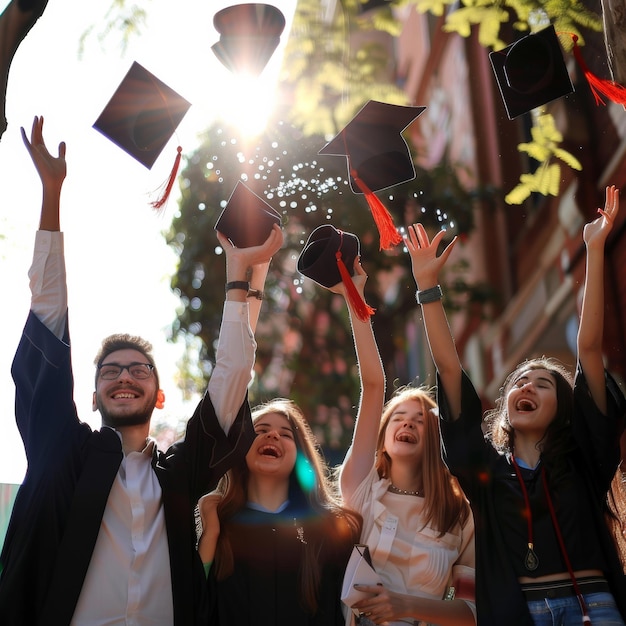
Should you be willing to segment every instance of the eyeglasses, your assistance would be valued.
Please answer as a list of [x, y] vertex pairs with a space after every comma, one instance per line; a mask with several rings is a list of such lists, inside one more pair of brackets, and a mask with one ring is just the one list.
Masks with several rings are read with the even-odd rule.
[[142, 363], [134, 362], [127, 365], [123, 365], [116, 363], [109, 363], [98, 365], [99, 377], [104, 380], [116, 380], [122, 373], [126, 369], [133, 378], [139, 380], [143, 380], [148, 378], [153, 374], [154, 366], [149, 363]]

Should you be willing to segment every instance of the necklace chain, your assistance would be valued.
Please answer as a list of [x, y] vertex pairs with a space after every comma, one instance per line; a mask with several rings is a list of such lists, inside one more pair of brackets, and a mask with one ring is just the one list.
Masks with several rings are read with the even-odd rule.
[[397, 494], [415, 496], [420, 497], [424, 496], [423, 492], [418, 490], [414, 491], [404, 490], [397, 487], [391, 483], [389, 486], [388, 490], [392, 492]]

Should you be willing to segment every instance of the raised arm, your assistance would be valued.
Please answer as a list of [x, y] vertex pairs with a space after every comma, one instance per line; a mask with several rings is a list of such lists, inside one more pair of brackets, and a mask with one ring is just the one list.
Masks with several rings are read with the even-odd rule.
[[[273, 255], [281, 248], [284, 240], [283, 232], [278, 225], [274, 225], [267, 239], [262, 245], [246, 248], [238, 248], [233, 245], [230, 240], [218, 232], [217, 236], [226, 256], [226, 279], [227, 283], [236, 281], [248, 283], [251, 289], [262, 292]], [[255, 297], [249, 297], [245, 289], [230, 289], [225, 296], [228, 301], [249, 302], [249, 319], [253, 334], [256, 330], [262, 300]]]
[[[349, 299], [346, 298], [354, 340], [361, 387], [361, 393], [352, 443], [347, 453], [341, 470], [340, 479], [341, 493], [348, 498], [368, 474], [374, 464], [376, 446], [385, 393], [385, 376], [383, 367], [370, 320], [362, 321], [351, 308]], [[355, 272], [353, 281], [362, 298], [367, 276], [357, 257], [354, 266]], [[346, 297], [345, 289], [341, 283], [331, 290], [342, 293]]]
[[456, 237], [450, 242], [441, 255], [437, 256], [437, 249], [445, 234], [443, 230], [436, 234], [431, 243], [424, 228], [420, 223], [408, 227], [408, 234], [405, 238], [405, 244], [411, 258], [413, 275], [419, 292], [433, 290], [434, 297], [423, 297], [429, 301], [422, 304], [422, 315], [432, 357], [436, 367], [454, 419], [459, 416], [461, 408], [461, 365], [443, 306], [441, 298], [436, 297], [439, 283], [439, 275], [453, 248], [457, 241]]
[[[262, 300], [248, 296], [247, 288], [233, 288], [226, 292], [226, 299], [216, 354], [216, 364], [208, 386], [208, 392], [217, 416], [224, 431], [228, 432], [244, 400], [247, 388], [250, 383], [256, 348], [254, 334]], [[268, 238], [262, 245], [248, 248], [235, 248], [228, 239], [219, 233], [217, 235], [226, 255], [226, 282], [248, 282], [249, 275], [257, 289], [262, 290], [271, 258], [283, 243], [283, 234], [281, 228], [275, 225]]]
[[59, 339], [63, 338], [66, 330], [67, 312], [67, 292], [65, 266], [63, 250], [63, 236], [60, 230], [60, 196], [67, 169], [65, 157], [66, 147], [64, 142], [59, 143], [58, 156], [52, 156], [46, 147], [43, 136], [43, 117], [34, 117], [29, 140], [23, 127], [21, 130], [23, 141], [31, 157], [42, 183], [42, 200], [39, 229], [35, 238], [35, 247], [32, 264], [29, 273], [31, 292], [31, 309], [34, 315]]
[[604, 266], [605, 244], [619, 209], [619, 190], [614, 185], [606, 188], [605, 210], [598, 209], [600, 216], [585, 226], [583, 236], [586, 247], [586, 273], [577, 343], [578, 361], [584, 373], [592, 396], [597, 407], [606, 414], [607, 404], [602, 347], [604, 323]]

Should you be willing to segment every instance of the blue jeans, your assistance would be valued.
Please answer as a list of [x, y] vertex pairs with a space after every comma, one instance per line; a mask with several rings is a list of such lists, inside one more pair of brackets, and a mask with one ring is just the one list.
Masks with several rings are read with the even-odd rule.
[[[528, 607], [534, 622], [535, 626], [582, 626], [582, 612], [578, 600], [575, 596], [560, 598], [527, 601]], [[624, 626], [624, 622], [616, 606], [614, 598], [610, 593], [602, 592], [583, 595], [588, 611], [592, 626]]]

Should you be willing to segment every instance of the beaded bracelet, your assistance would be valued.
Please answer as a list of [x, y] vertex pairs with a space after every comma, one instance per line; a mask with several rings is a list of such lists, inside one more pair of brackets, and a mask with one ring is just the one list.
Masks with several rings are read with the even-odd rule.
[[261, 290], [250, 288], [248, 291], [247, 296], [248, 298], [253, 297], [259, 300], [263, 300], [264, 296], [264, 292]]

